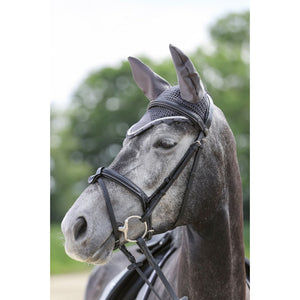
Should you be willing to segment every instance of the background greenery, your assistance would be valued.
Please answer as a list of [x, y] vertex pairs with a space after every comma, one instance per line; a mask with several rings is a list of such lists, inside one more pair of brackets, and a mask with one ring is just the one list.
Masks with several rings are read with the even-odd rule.
[[[146, 109], [148, 101], [136, 85], [132, 77], [129, 63], [125, 60], [116, 68], [104, 68], [90, 74], [78, 87], [68, 108], [64, 111], [60, 111], [51, 106], [51, 224], [60, 223], [64, 215], [78, 196], [87, 185], [87, 177], [94, 172], [98, 166], [109, 164], [119, 151], [127, 129], [141, 117]], [[235, 136], [237, 144], [238, 159], [242, 178], [245, 228], [245, 246], [249, 248], [249, 201], [250, 197], [249, 182], [249, 59], [249, 12], [238, 14], [230, 14], [218, 20], [210, 29], [211, 44], [210, 48], [200, 47], [192, 53], [187, 53], [195, 65], [216, 105], [222, 109]], [[51, 231], [51, 272], [64, 272], [73, 269], [73, 261], [65, 257], [62, 246], [63, 242], [58, 233], [60, 227], [53, 225]], [[176, 84], [176, 73], [172, 62], [170, 58], [158, 63], [153, 61], [146, 57], [140, 58], [157, 73], [166, 79], [172, 84]], [[80, 268], [86, 268], [85, 264], [75, 263]], [[251, 255], [248, 248], [247, 256]]]

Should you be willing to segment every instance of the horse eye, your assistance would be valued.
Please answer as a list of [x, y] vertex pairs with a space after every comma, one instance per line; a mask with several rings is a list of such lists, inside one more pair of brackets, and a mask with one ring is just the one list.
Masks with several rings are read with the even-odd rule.
[[161, 139], [159, 140], [154, 143], [154, 147], [157, 148], [169, 149], [173, 147], [177, 144], [174, 140], [168, 139]]

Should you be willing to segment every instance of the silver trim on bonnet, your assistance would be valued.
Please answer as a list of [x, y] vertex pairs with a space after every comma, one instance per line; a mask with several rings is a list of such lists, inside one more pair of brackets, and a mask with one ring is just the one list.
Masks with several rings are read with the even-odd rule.
[[143, 126], [138, 129], [134, 131], [132, 131], [132, 128], [138, 123], [136, 123], [129, 128], [127, 132], [127, 136], [131, 136], [136, 135], [141, 132], [158, 122], [161, 121], [166, 120], [179, 119], [184, 120], [188, 120], [189, 122], [189, 119], [183, 116], [168, 116], [170, 117], [165, 117], [157, 119], [154, 120], [149, 122]]

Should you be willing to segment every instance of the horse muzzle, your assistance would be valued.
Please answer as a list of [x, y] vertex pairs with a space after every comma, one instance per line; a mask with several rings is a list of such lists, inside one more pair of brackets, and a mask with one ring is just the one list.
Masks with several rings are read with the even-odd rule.
[[89, 224], [86, 218], [82, 216], [75, 219], [67, 213], [62, 222], [61, 228], [65, 239], [65, 243], [64, 245], [66, 253], [73, 259], [78, 261], [96, 264], [104, 264], [108, 262], [112, 255], [113, 250], [115, 241], [114, 237], [111, 232], [107, 238], [103, 238], [94, 234], [90, 228]]

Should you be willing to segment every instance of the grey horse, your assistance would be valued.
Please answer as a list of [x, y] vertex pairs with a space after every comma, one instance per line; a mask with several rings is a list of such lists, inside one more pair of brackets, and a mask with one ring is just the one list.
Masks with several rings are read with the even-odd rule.
[[[163, 266], [162, 271], [179, 297], [187, 296], [189, 300], [214, 299], [240, 300], [249, 298], [249, 290], [246, 283], [243, 236], [242, 190], [234, 136], [221, 110], [214, 105], [212, 122], [193, 173], [193, 183], [186, 192], [193, 163], [193, 158], [187, 165], [173, 184], [154, 209], [151, 218], [154, 235], [172, 230], [176, 249]], [[143, 190], [147, 195], [151, 195], [175, 166], [199, 134], [198, 129], [184, 117], [174, 115], [168, 116], [159, 110], [155, 116], [149, 115], [149, 109], [143, 118], [131, 128], [123, 143], [123, 147], [112, 163], [109, 168], [128, 178]], [[128, 264], [126, 257], [120, 252], [113, 252], [115, 241], [102, 190], [98, 184], [90, 184], [82, 193], [67, 213], [62, 222], [62, 231], [64, 235], [66, 253], [73, 259], [98, 265], [91, 274], [86, 291], [86, 299], [99, 299], [113, 278], [119, 274]], [[136, 58], [129, 58], [133, 76], [137, 84], [151, 102], [158, 98], [168, 98], [180, 105], [193, 109], [201, 118], [205, 118], [208, 95], [198, 73], [189, 58], [177, 48], [169, 45], [178, 78], [178, 86], [171, 85]], [[144, 212], [140, 201], [127, 190], [113, 181], [104, 179], [112, 204], [117, 221], [123, 223], [126, 218], [133, 215], [141, 216]], [[156, 280], [154, 287], [162, 299], [170, 299], [160, 280]], [[131, 231], [131, 236], [140, 236], [142, 229], [138, 226]], [[147, 299], [157, 299], [152, 291]], [[124, 235], [120, 237], [120, 243], [125, 244]], [[140, 299], [141, 291], [135, 299]]]

